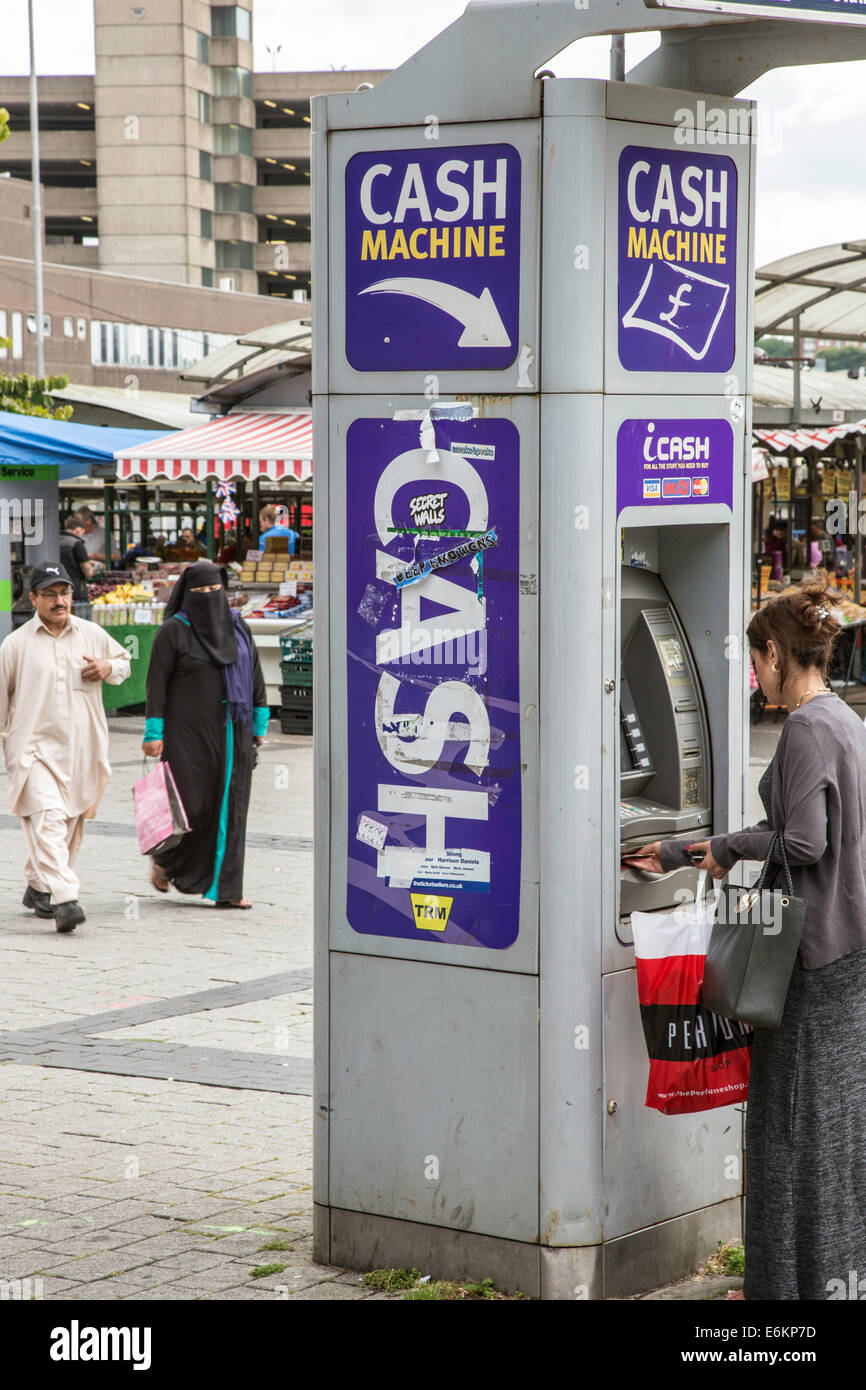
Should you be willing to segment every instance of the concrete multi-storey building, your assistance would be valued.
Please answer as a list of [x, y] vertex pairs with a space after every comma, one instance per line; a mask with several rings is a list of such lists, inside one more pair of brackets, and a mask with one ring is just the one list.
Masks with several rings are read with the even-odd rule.
[[[361, 82], [378, 82], [383, 72], [252, 73], [252, 0], [227, 5], [206, 0], [143, 0], [139, 5], [95, 0], [95, 73], [91, 76], [39, 76], [40, 173], [44, 191], [46, 257], [52, 261], [165, 281], [301, 299], [310, 297], [310, 97], [319, 93], [352, 90]], [[10, 111], [10, 135], [0, 147], [0, 173], [31, 179], [28, 78], [0, 78], [0, 103]]]
[[[309, 316], [310, 306], [238, 292], [227, 293], [190, 283], [179, 284], [131, 273], [130, 266], [107, 272], [86, 264], [69, 264], [71, 256], [59, 261], [54, 252], [75, 250], [72, 246], [48, 246], [44, 267], [44, 357], [47, 376], [67, 374], [76, 386], [112, 388], [125, 397], [129, 412], [134, 414], [139, 392], [179, 392], [178, 373], [241, 336], [255, 338], [257, 330]], [[21, 179], [0, 180], [0, 340], [0, 372], [36, 374], [36, 323], [32, 252], [32, 185]]]

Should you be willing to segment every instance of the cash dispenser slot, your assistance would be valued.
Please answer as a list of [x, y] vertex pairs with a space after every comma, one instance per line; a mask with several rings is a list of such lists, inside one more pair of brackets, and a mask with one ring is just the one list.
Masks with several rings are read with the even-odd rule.
[[[706, 839], [711, 833], [712, 775], [708, 724], [696, 666], [674, 606], [659, 576], [651, 571], [624, 565], [622, 575], [620, 713], [620, 833], [622, 854], [658, 839]], [[676, 905], [678, 889], [695, 890], [696, 870], [685, 867], [660, 876], [622, 865], [620, 881], [620, 916], [634, 911], [662, 909]]]

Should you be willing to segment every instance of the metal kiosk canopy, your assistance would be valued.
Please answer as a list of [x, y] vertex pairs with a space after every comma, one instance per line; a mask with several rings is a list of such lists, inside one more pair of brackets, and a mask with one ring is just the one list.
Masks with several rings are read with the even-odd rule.
[[866, 4], [859, 0], [817, 0], [647, 0], [647, 4], [663, 8], [684, 9], [714, 13], [775, 18], [783, 14], [786, 19], [816, 22], [830, 22], [866, 25]]
[[[583, 9], [571, 0], [471, 0], [462, 16], [371, 90], [323, 97], [329, 128], [386, 128], [395, 124], [394, 111], [403, 107], [435, 113], [440, 121], [461, 119], [463, 92], [472, 91], [474, 120], [514, 119], [539, 115], [542, 90], [534, 74], [568, 45], [586, 36], [661, 31], [661, 46], [628, 72], [628, 82], [732, 97], [764, 73], [775, 68], [819, 62], [851, 61], [866, 57], [866, 36], [857, 35], [849, 5], [834, 23], [823, 13], [809, 16], [813, 21], [807, 31], [792, 15], [789, 0], [783, 14], [774, 9], [771, 23], [696, 10], [653, 8], [642, 0], [594, 0]], [[815, 0], [830, 9], [829, 0]]]

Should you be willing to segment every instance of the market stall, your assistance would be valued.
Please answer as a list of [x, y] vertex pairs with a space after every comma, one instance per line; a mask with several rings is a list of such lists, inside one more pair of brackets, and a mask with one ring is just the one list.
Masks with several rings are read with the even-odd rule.
[[755, 429], [753, 439], [753, 602], [758, 602], [769, 592], [778, 592], [787, 580], [798, 580], [815, 567], [826, 568], [845, 597], [860, 601], [862, 574], [862, 542], [859, 500], [862, 495], [862, 465], [866, 420], [819, 429]]
[[312, 553], [289, 555], [289, 542], [278, 536], [259, 541], [259, 510], [269, 502], [279, 507], [278, 524], [299, 533], [302, 544], [311, 526], [312, 413], [236, 412], [210, 420], [194, 428], [153, 439], [142, 450], [116, 452], [117, 484], [160, 488], [161, 497], [174, 485], [189, 481], [204, 488], [205, 509], [204, 539], [210, 558], [224, 557], [230, 572], [229, 600], [249, 622], [264, 671], [269, 705], [281, 705], [280, 632], [310, 614], [313, 596]]
[[58, 560], [60, 480], [92, 473], [93, 469], [113, 461], [115, 450], [146, 446], [157, 432], [80, 425], [73, 422], [0, 412], [0, 509], [4, 521], [0, 528], [0, 638], [10, 633], [17, 620], [26, 621], [32, 612], [28, 595], [30, 569], [38, 562]]

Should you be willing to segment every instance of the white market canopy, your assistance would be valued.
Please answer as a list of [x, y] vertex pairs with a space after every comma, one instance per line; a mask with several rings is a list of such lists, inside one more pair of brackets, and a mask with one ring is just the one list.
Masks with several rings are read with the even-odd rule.
[[278, 482], [304, 482], [312, 476], [312, 417], [310, 413], [281, 414], [257, 412], [230, 414], [188, 429], [155, 438], [134, 452], [120, 450], [115, 453], [118, 480], [156, 481], [189, 478], [196, 480], [265, 479]]
[[756, 273], [755, 306], [755, 336], [793, 333], [798, 322], [801, 336], [866, 342], [866, 242], [855, 241], [816, 248], [794, 254], [760, 268]]

